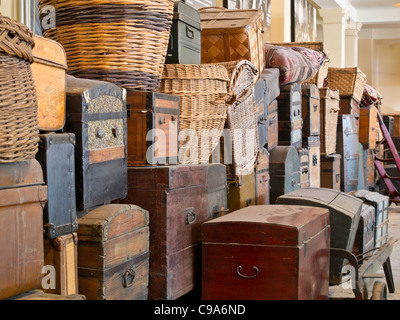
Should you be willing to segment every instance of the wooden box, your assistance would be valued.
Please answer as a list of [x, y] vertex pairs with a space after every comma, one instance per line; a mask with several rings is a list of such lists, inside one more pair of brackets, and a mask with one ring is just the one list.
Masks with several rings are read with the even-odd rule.
[[[45, 266], [50, 266], [54, 267], [55, 273], [55, 283], [51, 283], [51, 278], [48, 284], [49, 288], [44, 289], [45, 293], [56, 294], [67, 296], [78, 294], [79, 291], [78, 286], [78, 265], [77, 254], [78, 238], [76, 233], [71, 233], [62, 235], [54, 239], [50, 239], [44, 238], [44, 262]], [[55, 287], [51, 288], [53, 284]]]
[[248, 206], [256, 204], [256, 198], [255, 189], [256, 185], [255, 174], [255, 171], [247, 175], [233, 176], [228, 177], [228, 196], [227, 194], [229, 212], [232, 212]]
[[319, 88], [320, 93], [320, 97], [321, 117], [320, 125], [321, 133], [320, 131], [321, 151], [321, 155], [328, 155], [336, 153], [337, 128], [338, 122], [339, 102], [340, 98], [338, 90], [331, 90], [328, 88]]
[[296, 149], [292, 146], [278, 146], [272, 150], [270, 154], [270, 182], [271, 186], [270, 195], [270, 203], [274, 204], [279, 196], [300, 188], [300, 160]]
[[131, 91], [127, 93], [127, 120], [128, 166], [149, 165], [174, 164], [178, 164], [178, 142], [179, 130], [180, 98], [177, 96], [154, 92]]
[[300, 186], [301, 188], [305, 188], [310, 187], [310, 183], [309, 158], [309, 151], [307, 148], [297, 149], [299, 155], [300, 165], [300, 171], [301, 175], [300, 180]]
[[315, 188], [319, 188], [321, 183], [320, 181], [321, 167], [320, 137], [321, 136], [311, 136], [303, 138], [303, 147], [307, 147], [309, 154], [309, 169], [310, 183], [310, 187]]
[[[277, 200], [277, 204], [297, 205], [328, 208], [330, 213], [330, 224], [331, 228], [330, 247], [335, 248], [344, 249], [352, 252], [361, 212], [363, 201], [354, 196], [350, 195], [346, 193], [331, 189], [317, 188], [303, 188], [281, 196]], [[337, 285], [341, 283], [342, 269], [347, 263], [347, 259], [336, 257], [331, 257], [330, 262], [330, 283]]]
[[266, 149], [262, 148], [259, 152], [255, 165], [255, 205], [265, 205], [270, 204], [270, 185], [269, 164], [269, 160], [270, 154]]
[[376, 132], [379, 128], [377, 121], [377, 109], [374, 105], [370, 105], [372, 106], [360, 108], [359, 113], [359, 141], [362, 145], [364, 149], [375, 149], [377, 140]]
[[320, 176], [321, 188], [325, 188], [332, 189], [340, 191], [340, 184], [341, 180], [340, 175], [341, 154], [332, 154], [330, 155], [321, 156], [321, 172]]
[[313, 84], [308, 85], [302, 85], [302, 107], [303, 129], [303, 137], [314, 136], [319, 136], [320, 134], [321, 111], [320, 108], [320, 93], [318, 87]]
[[78, 218], [79, 227], [78, 231], [78, 265], [79, 293], [85, 295], [88, 300], [146, 300], [148, 296], [149, 260], [149, 213], [134, 205], [110, 204], [101, 206]]
[[42, 168], [35, 159], [27, 161], [0, 165], [0, 248], [1, 252], [0, 269], [0, 299], [5, 299], [40, 287], [42, 276], [42, 269], [44, 265], [43, 242], [43, 209], [47, 200], [47, 187], [44, 183]]
[[340, 96], [340, 100], [339, 104], [340, 108], [339, 114], [350, 114], [355, 115], [358, 120], [360, 113], [360, 104], [353, 96], [351, 97], [346, 97]]
[[38, 106], [38, 126], [40, 130], [47, 131], [56, 131], [64, 128], [66, 117], [66, 82], [67, 60], [66, 53], [62, 45], [55, 41], [39, 36], [34, 36], [35, 45], [32, 52], [34, 58], [34, 62], [31, 66], [33, 78], [35, 82]]
[[268, 107], [268, 115], [267, 119], [268, 133], [268, 138], [267, 147], [268, 151], [270, 151], [274, 149], [278, 144], [279, 131], [278, 130], [278, 104], [277, 100], [274, 100]]
[[360, 219], [356, 235], [354, 246], [352, 251], [354, 255], [358, 256], [359, 259], [362, 259], [371, 256], [375, 247], [375, 213], [375, 208], [371, 205], [366, 204], [364, 203], [361, 210]]
[[327, 209], [298, 206], [274, 205], [264, 205], [245, 208], [203, 224], [202, 233], [202, 300], [307, 300], [328, 299], [329, 283], [329, 258], [330, 236], [329, 213]]
[[262, 11], [255, 9], [236, 9], [228, 10], [221, 8], [204, 8], [199, 10], [202, 30], [201, 37], [201, 60], [202, 64], [233, 61], [240, 60], [247, 60], [254, 64], [260, 73], [264, 70], [265, 60], [264, 62], [262, 15]]

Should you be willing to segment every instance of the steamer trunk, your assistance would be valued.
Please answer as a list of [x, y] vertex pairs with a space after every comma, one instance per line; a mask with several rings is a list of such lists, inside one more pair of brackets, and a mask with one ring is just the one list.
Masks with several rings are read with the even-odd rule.
[[364, 149], [374, 149], [376, 146], [377, 136], [377, 132], [375, 132], [379, 129], [379, 125], [377, 122], [377, 109], [373, 104], [372, 106], [360, 108], [359, 123], [359, 141], [362, 145]]
[[207, 198], [208, 204], [208, 219], [213, 219], [222, 215], [228, 213], [227, 192], [228, 187], [227, 184], [227, 179], [226, 166], [222, 164], [211, 164], [207, 165], [208, 170], [207, 176], [208, 184]]
[[325, 188], [332, 189], [340, 191], [340, 180], [341, 182], [340, 174], [341, 154], [332, 154], [325, 156], [321, 156], [321, 188]]
[[321, 131], [320, 128], [320, 120], [321, 116], [320, 105], [320, 95], [319, 90], [317, 86], [313, 84], [309, 85], [302, 85], [302, 107], [303, 129], [303, 137], [314, 136], [319, 136]]
[[308, 149], [304, 148], [298, 150], [299, 157], [300, 163], [300, 171], [301, 175], [300, 184], [301, 188], [305, 188], [310, 187], [310, 180], [309, 161], [309, 153]]
[[268, 131], [268, 140], [267, 145], [268, 151], [270, 151], [274, 149], [278, 144], [278, 139], [279, 135], [278, 128], [278, 104], [277, 100], [274, 100], [268, 107], [268, 115], [267, 119]]
[[[372, 205], [362, 204], [362, 210], [360, 215], [360, 219], [356, 235], [354, 246], [352, 251], [354, 255], [359, 256], [363, 258], [373, 255], [373, 251], [367, 252], [375, 247], [374, 235], [375, 223], [375, 209]], [[363, 255], [361, 254], [366, 253]]]
[[375, 188], [376, 183], [374, 182], [376, 181], [375, 174], [374, 155], [374, 151], [371, 149], [364, 149], [363, 152], [363, 164], [364, 184], [364, 188], [367, 190], [373, 191]]
[[321, 169], [320, 140], [320, 136], [310, 136], [303, 139], [303, 146], [308, 148], [309, 156], [309, 169], [310, 183], [310, 187], [315, 188], [319, 188], [321, 183], [320, 180]]
[[248, 206], [256, 204], [256, 195], [255, 186], [256, 188], [255, 171], [247, 175], [235, 176], [230, 176], [228, 179], [228, 196], [227, 194], [229, 212], [232, 212]]
[[321, 155], [328, 155], [336, 153], [337, 129], [338, 122], [339, 102], [340, 98], [339, 91], [335, 90], [331, 90], [328, 88], [319, 88], [320, 94], [321, 120], [320, 123], [321, 132], [320, 136], [321, 144]]
[[259, 152], [256, 162], [255, 167], [255, 205], [265, 205], [270, 204], [270, 186], [269, 163], [269, 158], [270, 154], [266, 149], [262, 148]]

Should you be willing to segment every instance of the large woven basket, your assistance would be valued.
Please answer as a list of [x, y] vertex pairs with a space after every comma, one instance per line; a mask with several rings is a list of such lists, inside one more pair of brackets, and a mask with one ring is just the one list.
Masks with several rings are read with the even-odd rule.
[[367, 81], [366, 76], [358, 67], [350, 68], [333, 68], [329, 67], [328, 70], [328, 82], [327, 86], [333, 90], [339, 90], [340, 97], [353, 97], [359, 104], [362, 98], [366, 82]]
[[67, 55], [68, 73], [77, 77], [86, 78], [111, 82], [128, 90], [156, 91], [159, 87], [171, 30], [174, 0], [86, 0], [39, 0], [40, 9], [49, 4], [55, 8], [56, 16], [56, 28], [44, 30], [44, 36], [52, 39], [63, 45]]
[[225, 66], [217, 65], [165, 64], [159, 92], [180, 96], [181, 100], [179, 156], [180, 163], [185, 164], [190, 164], [207, 163], [213, 151], [218, 144], [224, 128], [227, 114], [226, 111], [226, 100], [229, 95], [227, 89], [230, 79]]
[[22, 161], [35, 158], [38, 148], [39, 136], [37, 110], [37, 102], [36, 91], [30, 65], [33, 61], [32, 49], [34, 45], [33, 35], [31, 31], [23, 25], [0, 14], [0, 162], [4, 163]]

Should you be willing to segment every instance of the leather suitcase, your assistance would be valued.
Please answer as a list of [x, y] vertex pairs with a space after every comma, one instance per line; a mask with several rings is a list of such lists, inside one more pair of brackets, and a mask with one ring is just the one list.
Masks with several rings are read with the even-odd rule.
[[326, 155], [335, 154], [336, 152], [337, 128], [338, 122], [339, 102], [340, 98], [338, 90], [331, 90], [328, 88], [319, 88], [320, 94], [320, 108], [321, 112], [320, 127], [321, 154]]
[[201, 65], [201, 26], [200, 15], [196, 9], [182, 1], [179, 1], [174, 3], [173, 22], [171, 27], [170, 38], [165, 63], [168, 64], [194, 64]]
[[356, 124], [356, 120], [354, 115], [339, 115], [337, 133], [337, 145], [336, 149], [338, 153], [342, 155], [341, 162], [341, 191], [348, 192], [357, 189], [359, 173], [359, 160], [360, 158], [359, 151], [358, 128]]
[[309, 158], [309, 152], [307, 148], [297, 149], [299, 155], [300, 165], [300, 171], [301, 175], [300, 180], [300, 187], [302, 188], [306, 188], [310, 187], [310, 183]]
[[15, 296], [40, 287], [42, 278], [42, 269], [44, 265], [43, 242], [43, 209], [47, 200], [47, 187], [44, 183], [42, 168], [36, 159], [26, 161], [0, 165], [0, 243], [1, 249], [0, 272], [0, 300]]
[[268, 151], [270, 151], [274, 149], [278, 144], [279, 131], [278, 130], [278, 104], [277, 100], [274, 100], [268, 107], [268, 115], [267, 119], [268, 131], [268, 138], [267, 147]]
[[32, 75], [35, 82], [38, 106], [38, 126], [40, 130], [47, 131], [56, 131], [64, 128], [66, 116], [66, 82], [67, 62], [66, 53], [62, 45], [55, 41], [39, 36], [34, 36], [35, 45], [32, 51], [34, 57], [34, 61], [31, 65]]
[[110, 204], [97, 207], [84, 215], [78, 217], [79, 228], [78, 233], [78, 271], [79, 293], [85, 295], [88, 300], [148, 300], [149, 268], [149, 212], [135, 205]]
[[374, 191], [376, 183], [374, 159], [374, 151], [371, 149], [364, 149], [362, 150], [363, 162], [363, 167], [364, 185], [364, 189], [371, 191]]
[[325, 188], [332, 189], [340, 191], [340, 184], [341, 180], [340, 176], [341, 168], [340, 170], [341, 158], [341, 154], [330, 154], [332, 155], [321, 156], [321, 172], [320, 176], [321, 182], [321, 188]]
[[127, 129], [126, 90], [107, 82], [83, 79], [67, 76], [67, 116], [66, 131], [75, 134], [76, 138], [75, 159], [75, 174], [77, 207], [77, 211], [87, 211], [95, 206], [109, 203], [113, 200], [126, 197], [127, 189]]
[[378, 130], [379, 126], [377, 122], [377, 109], [374, 105], [370, 105], [372, 106], [360, 108], [359, 113], [359, 141], [363, 146], [364, 149], [375, 149], [377, 139], [376, 135], [377, 135], [376, 131]]
[[208, 219], [213, 219], [226, 214], [229, 212], [227, 198], [228, 187], [227, 182], [227, 175], [226, 166], [222, 164], [206, 164], [203, 166], [207, 166], [208, 170], [207, 176], [208, 186], [207, 197], [208, 205]]
[[270, 204], [270, 185], [269, 164], [269, 160], [270, 154], [266, 149], [262, 148], [259, 152], [255, 165], [255, 205], [265, 205]]
[[278, 104], [278, 127], [279, 133], [278, 140], [278, 144], [284, 146], [291, 145], [297, 149], [302, 147], [302, 129], [303, 125], [302, 112], [302, 92], [301, 85], [297, 84], [291, 84], [293, 85], [281, 86], [280, 96], [277, 98]]
[[127, 101], [128, 159], [128, 166], [174, 164], [178, 164], [178, 142], [179, 130], [180, 98], [177, 96], [154, 92], [131, 91], [127, 93]]
[[270, 154], [270, 183], [271, 187], [270, 194], [270, 203], [274, 204], [279, 196], [291, 192], [300, 188], [300, 160], [296, 149], [292, 146], [278, 146], [272, 150]]
[[310, 187], [315, 188], [319, 188], [321, 183], [320, 180], [321, 166], [321, 162], [320, 157], [321, 159], [320, 144], [320, 136], [310, 136], [308, 137], [303, 137], [303, 147], [307, 147], [309, 154], [309, 169], [310, 183]]
[[256, 198], [255, 189], [256, 185], [255, 174], [255, 170], [251, 173], [246, 175], [232, 176], [228, 176], [228, 196], [227, 194], [229, 212], [232, 212], [248, 206], [256, 204]]
[[177, 165], [173, 166], [141, 167], [128, 167], [128, 194], [126, 198], [118, 201], [122, 203], [134, 203], [150, 212], [149, 226], [150, 230], [150, 258], [149, 281], [149, 298], [153, 300], [175, 300], [188, 293], [200, 285], [201, 233], [201, 224], [208, 220], [208, 183], [207, 178], [208, 166], [202, 165]]
[[[45, 265], [54, 267], [55, 273], [55, 283], [51, 283], [51, 278], [48, 282], [49, 288], [45, 288], [44, 292], [50, 294], [57, 294], [67, 296], [78, 294], [79, 291], [78, 286], [78, 265], [77, 254], [78, 238], [76, 233], [70, 233], [58, 237], [54, 239], [50, 239], [44, 238], [44, 261]], [[55, 288], [54, 288], [50, 285], [55, 285]], [[49, 276], [51, 276], [50, 272]]]
[[320, 104], [320, 93], [318, 87], [313, 84], [308, 85], [302, 85], [302, 107], [303, 129], [303, 137], [314, 136], [319, 136], [321, 131], [320, 128], [321, 115]]
[[372, 256], [375, 243], [374, 239], [375, 219], [375, 208], [371, 205], [363, 204], [360, 216], [360, 219], [356, 235], [354, 246], [352, 252], [362, 263], [362, 259]]
[[321, 208], [315, 208], [300, 206], [272, 205], [264, 205], [245, 208], [205, 223], [202, 228], [202, 300], [315, 300], [319, 299], [327, 300], [329, 292], [329, 257], [330, 239], [329, 210]]
[[43, 222], [44, 224], [44, 231], [47, 238], [54, 239], [65, 234], [72, 233], [76, 231], [78, 227], [77, 221], [76, 202], [75, 177], [75, 144], [76, 142], [75, 135], [71, 133], [48, 133], [39, 135], [39, 149], [36, 157], [43, 169], [45, 182], [48, 187], [48, 200], [44, 210]]
[[[330, 212], [330, 224], [331, 228], [330, 247], [335, 248], [344, 249], [352, 252], [361, 212], [363, 201], [356, 197], [343, 192], [331, 189], [317, 188], [303, 188], [281, 196], [277, 200], [277, 204], [295, 205], [310, 206], [315, 207], [328, 208]], [[341, 284], [342, 269], [347, 263], [347, 259], [332, 256], [330, 260], [330, 283], [336, 285]]]

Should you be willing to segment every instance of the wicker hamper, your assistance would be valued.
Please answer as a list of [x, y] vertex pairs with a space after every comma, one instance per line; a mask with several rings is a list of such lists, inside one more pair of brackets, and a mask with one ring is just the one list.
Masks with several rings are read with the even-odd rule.
[[366, 82], [366, 76], [358, 67], [350, 68], [333, 68], [329, 67], [328, 70], [327, 85], [330, 89], [335, 90], [339, 90], [340, 97], [353, 97], [360, 104], [363, 95], [364, 89]]
[[37, 104], [37, 100], [36, 91], [31, 69], [31, 64], [33, 61], [32, 49], [34, 45], [33, 34], [28, 28], [11, 19], [4, 17], [0, 14], [0, 162], [4, 163], [11, 162], [15, 162], [34, 159], [38, 149], [39, 133], [38, 127]]
[[61, 0], [39, 0], [41, 10], [46, 5], [54, 6], [56, 14], [56, 28], [44, 30], [44, 36], [52, 39], [63, 45], [67, 55], [68, 73], [77, 77], [111, 82], [128, 90], [157, 91], [159, 86], [168, 46], [172, 21], [174, 0]]

